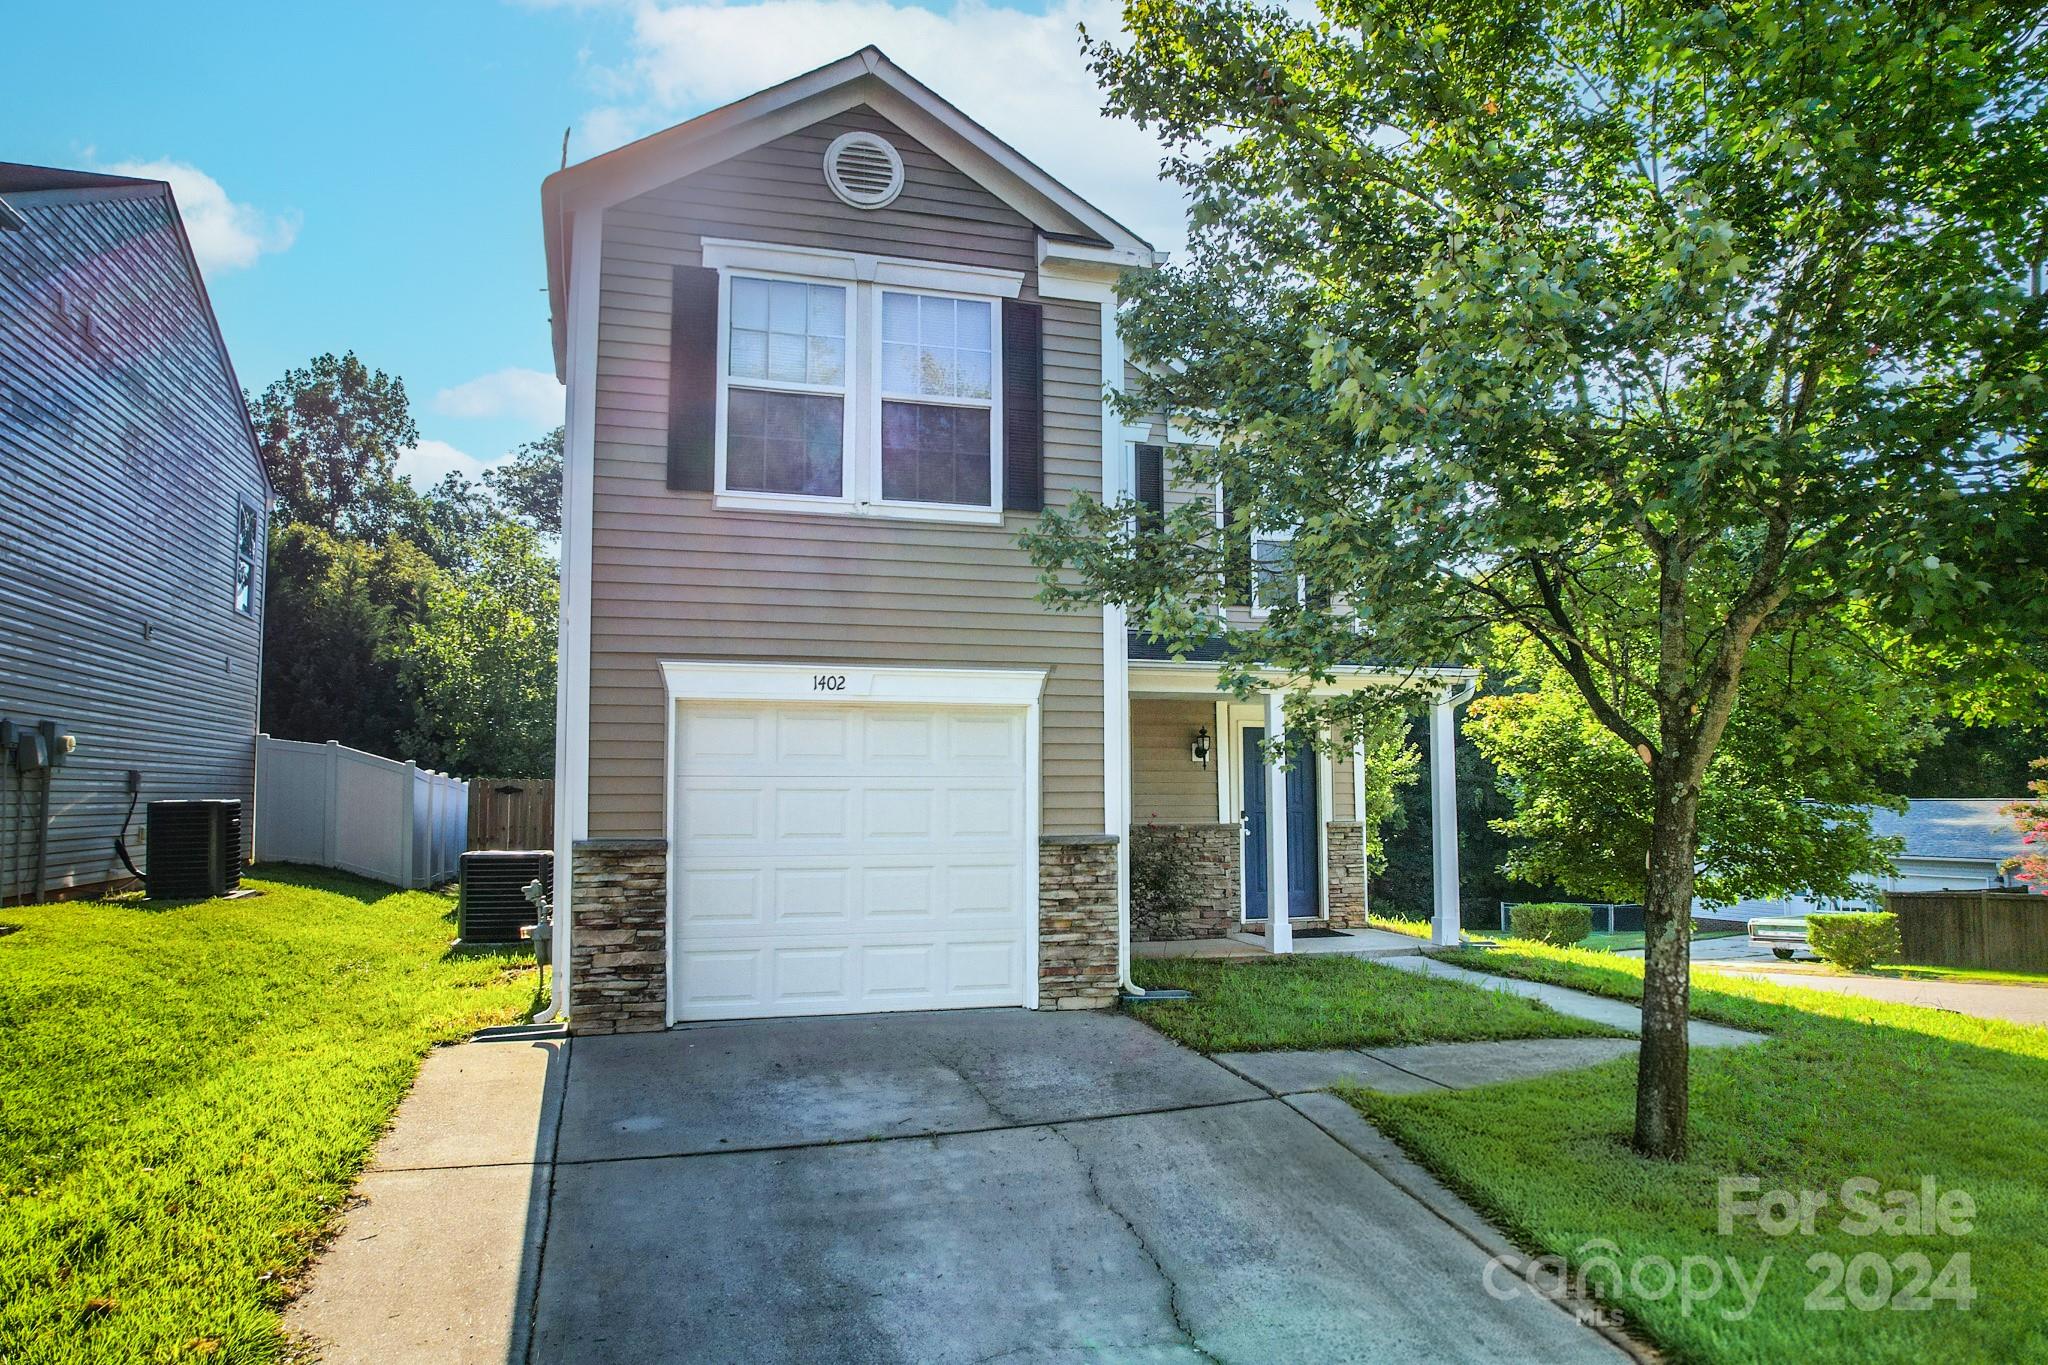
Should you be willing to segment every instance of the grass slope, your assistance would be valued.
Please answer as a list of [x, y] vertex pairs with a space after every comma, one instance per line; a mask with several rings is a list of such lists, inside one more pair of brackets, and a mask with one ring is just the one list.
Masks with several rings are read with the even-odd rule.
[[1579, 1036], [1620, 1036], [1603, 1026], [1556, 1013], [1538, 1002], [1409, 973], [1368, 961], [1334, 955], [1295, 955], [1273, 960], [1138, 959], [1133, 962], [1134, 979], [1143, 987], [1187, 989], [1194, 999], [1132, 1005], [1138, 1017], [1184, 1045], [1205, 1052], [1340, 1048], [1431, 1042]]
[[[1732, 1287], [1686, 1311], [1676, 1293], [1659, 1298], [1625, 1286], [1609, 1299], [1680, 1361], [1748, 1362], [1995, 1361], [2048, 1358], [2048, 1188], [2048, 1031], [1700, 971], [1692, 993], [1695, 1016], [1774, 1033], [1762, 1047], [1693, 1051], [1691, 1154], [1679, 1164], [1644, 1160], [1629, 1149], [1634, 1089], [1633, 1061], [1460, 1093], [1395, 1098], [1351, 1089], [1346, 1098], [1529, 1247], [1588, 1265], [1611, 1243], [1623, 1268], [1654, 1254], [1676, 1265], [1689, 1256], [1736, 1260], [1751, 1278], [1772, 1257], [1754, 1313], [1731, 1319], [1741, 1297]], [[1875, 1254], [1887, 1263], [1917, 1251], [1938, 1271], [1955, 1253], [1968, 1253], [1975, 1304], [1966, 1312], [1939, 1300], [1926, 1309], [1808, 1308], [1807, 1296], [1824, 1282], [1808, 1257]], [[1841, 1183], [1862, 1175], [1888, 1190], [1919, 1190], [1923, 1176], [1970, 1194], [1977, 1209], [1967, 1235], [1851, 1235], [1842, 1228]], [[1642, 963], [1596, 952], [1518, 944], [1496, 951], [1447, 954], [1467, 965], [1639, 1000]], [[1746, 1218], [1726, 1237], [1717, 1228], [1718, 1180], [1754, 1176], [1764, 1190], [1817, 1190], [1830, 1196], [1810, 1235], [1767, 1236]], [[1871, 1266], [1860, 1283], [1867, 1295], [1878, 1290], [1880, 1272]], [[1910, 1275], [1891, 1272], [1891, 1291], [1906, 1289]]]
[[302, 1265], [431, 1045], [513, 1017], [535, 998], [530, 957], [450, 955], [452, 900], [322, 872], [270, 867], [243, 882], [261, 897], [148, 906], [133, 898], [7, 909], [0, 918], [23, 928], [0, 939], [0, 1361], [274, 1361], [286, 1352], [278, 1312], [285, 1284]]

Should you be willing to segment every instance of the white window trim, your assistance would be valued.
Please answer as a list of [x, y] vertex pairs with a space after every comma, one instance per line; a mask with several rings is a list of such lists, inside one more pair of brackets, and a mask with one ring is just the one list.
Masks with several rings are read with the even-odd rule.
[[[1253, 619], [1266, 619], [1273, 609], [1262, 601], [1258, 548], [1260, 541], [1291, 543], [1295, 535], [1291, 529], [1279, 530], [1256, 529], [1252, 530], [1250, 547], [1251, 575], [1248, 610]], [[1297, 606], [1307, 602], [1305, 576], [1297, 572], [1295, 576], [1295, 594]]]
[[[888, 519], [995, 525], [1003, 522], [1002, 301], [1020, 295], [1022, 272], [707, 237], [702, 244], [702, 264], [719, 271], [714, 505], [725, 510], [864, 516]], [[727, 395], [735, 381], [729, 371], [731, 279], [735, 274], [805, 283], [838, 285], [847, 289], [847, 382], [844, 389], [811, 388], [815, 391], [845, 394], [841, 495], [836, 497], [737, 490], [727, 488]], [[991, 309], [990, 504], [986, 506], [884, 500], [880, 493], [882, 406], [880, 379], [881, 294], [882, 290], [987, 302]], [[979, 408], [981, 400], [962, 400], [944, 405]], [[797, 393], [810, 386], [773, 386]]]
[[[263, 614], [261, 597], [266, 560], [267, 527], [264, 509], [261, 503], [244, 493], [236, 495], [233, 555], [233, 571], [230, 584], [230, 607], [234, 613], [247, 619], [260, 620]], [[245, 511], [254, 520], [255, 540], [250, 563], [250, 601], [246, 610], [236, 599], [239, 592], [242, 555], [242, 518]]]

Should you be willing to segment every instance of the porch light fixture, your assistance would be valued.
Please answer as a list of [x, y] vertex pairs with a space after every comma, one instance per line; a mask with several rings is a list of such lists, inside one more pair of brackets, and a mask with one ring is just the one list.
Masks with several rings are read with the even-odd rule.
[[1211, 752], [1211, 736], [1206, 726], [1198, 728], [1194, 736], [1191, 747], [1192, 760], [1207, 769]]

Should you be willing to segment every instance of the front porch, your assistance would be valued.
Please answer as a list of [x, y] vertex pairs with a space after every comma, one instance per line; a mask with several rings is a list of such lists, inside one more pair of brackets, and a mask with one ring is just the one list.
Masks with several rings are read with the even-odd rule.
[[[1295, 952], [1340, 953], [1370, 957], [1415, 954], [1422, 940], [1372, 928], [1363, 823], [1367, 776], [1363, 752], [1337, 753], [1303, 742], [1284, 765], [1266, 761], [1268, 736], [1285, 736], [1284, 679], [1246, 701], [1218, 691], [1213, 663], [1131, 659], [1129, 667], [1130, 853], [1133, 869], [1132, 955], [1226, 957]], [[1432, 865], [1431, 943], [1453, 945], [1460, 939], [1453, 710], [1470, 696], [1469, 674], [1445, 669], [1426, 680], [1432, 688], [1426, 764], [1430, 786]], [[1181, 870], [1187, 895], [1170, 897], [1178, 910], [1158, 917], [1139, 914], [1146, 868], [1163, 862]], [[1330, 693], [1416, 683], [1413, 678], [1357, 667], [1320, 690]]]

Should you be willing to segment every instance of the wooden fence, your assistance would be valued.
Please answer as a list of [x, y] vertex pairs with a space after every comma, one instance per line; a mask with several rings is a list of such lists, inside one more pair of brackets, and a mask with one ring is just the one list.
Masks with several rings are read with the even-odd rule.
[[477, 779], [469, 783], [469, 847], [474, 850], [551, 850], [554, 846], [554, 781], [547, 779]]
[[1967, 891], [1887, 892], [1886, 907], [1898, 917], [1905, 963], [2009, 971], [2048, 972], [2048, 896], [2000, 890]]

